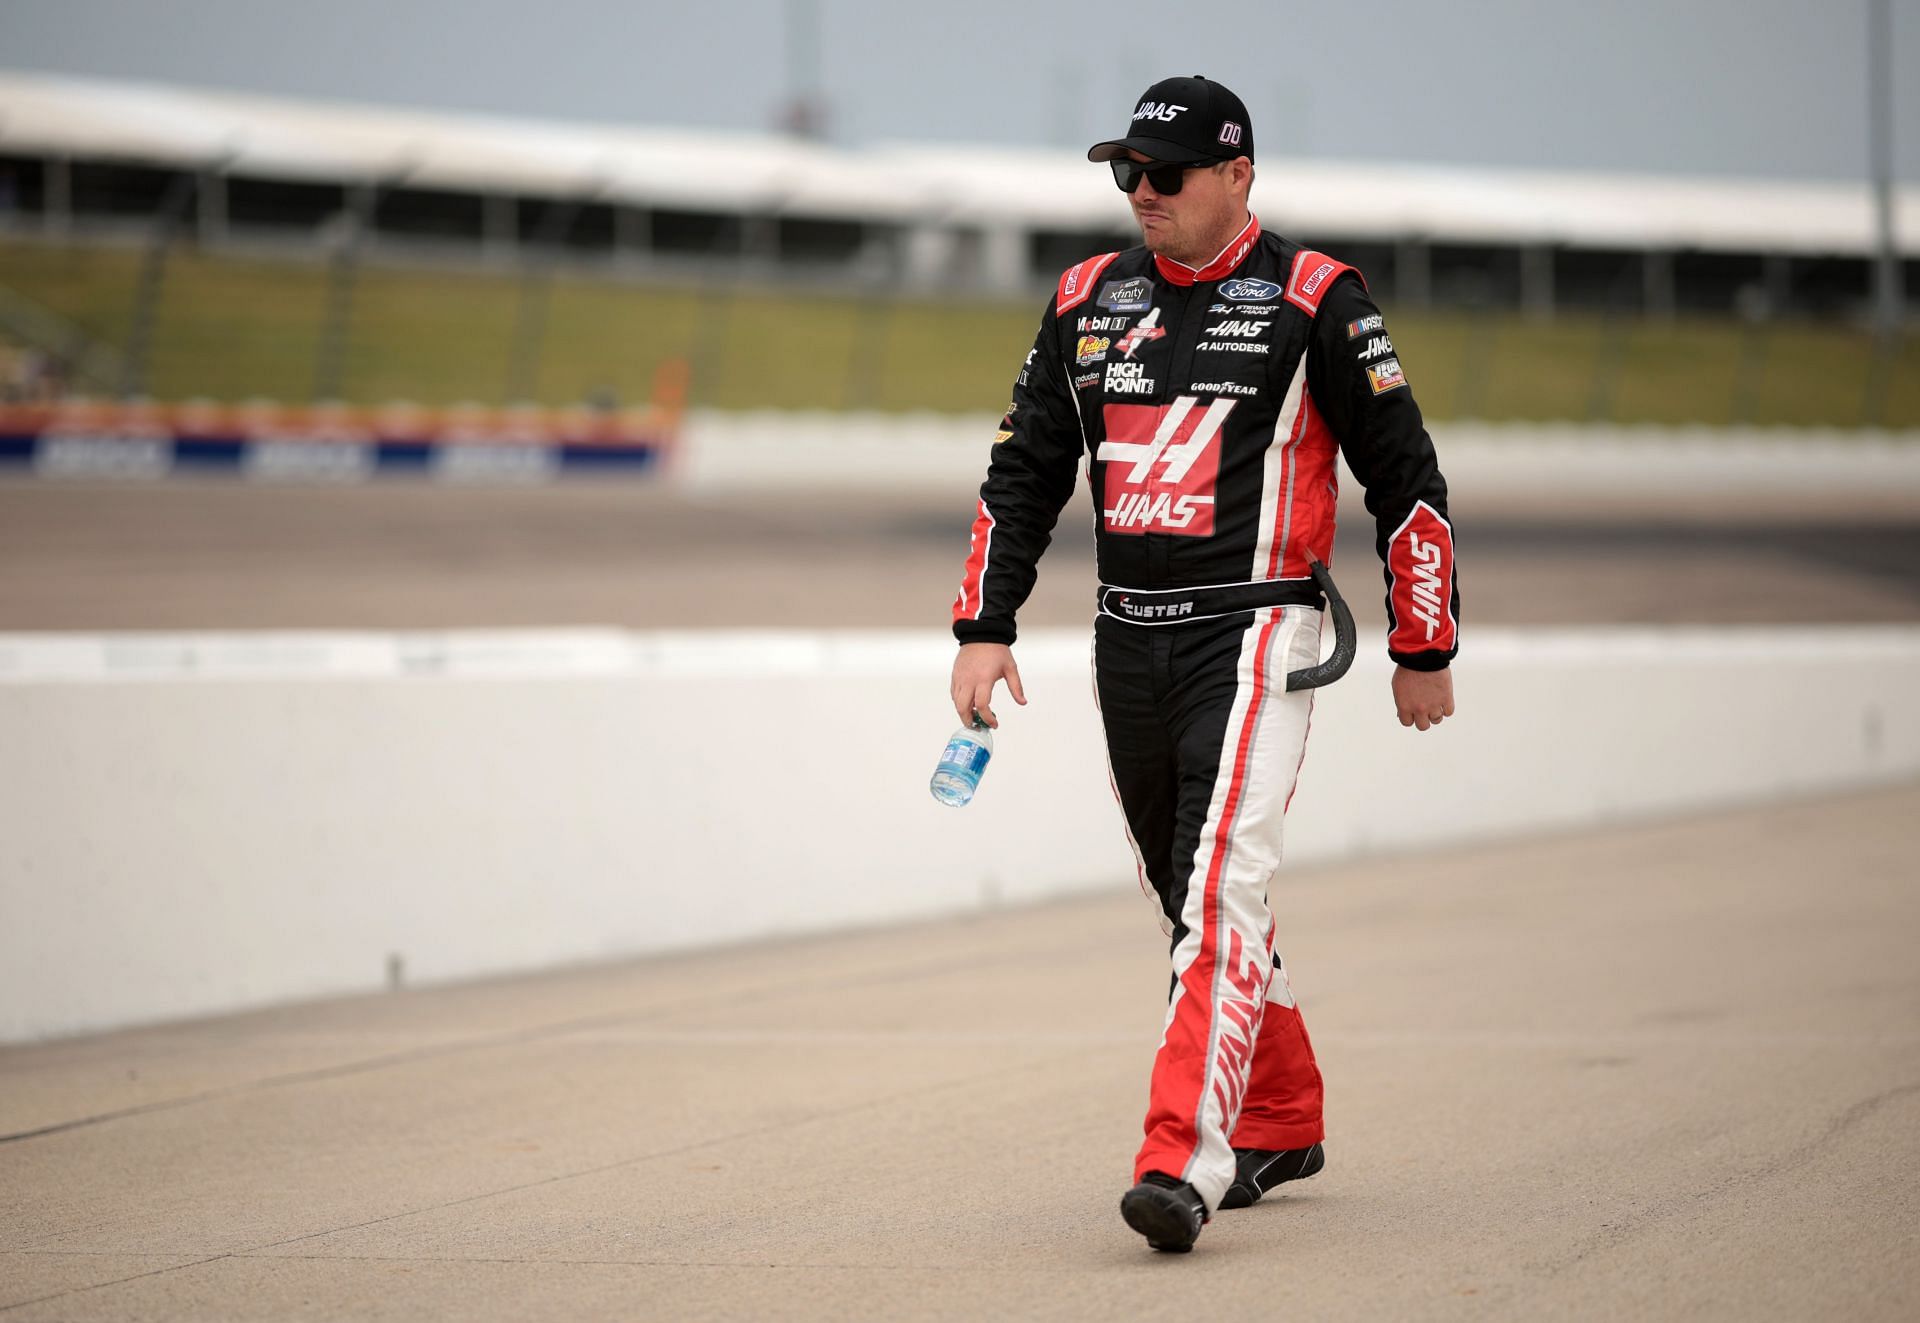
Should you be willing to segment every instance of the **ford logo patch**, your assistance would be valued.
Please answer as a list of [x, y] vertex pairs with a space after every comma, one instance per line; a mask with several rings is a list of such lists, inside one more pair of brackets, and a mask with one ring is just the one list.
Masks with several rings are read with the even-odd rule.
[[1219, 294], [1226, 299], [1241, 302], [1270, 302], [1279, 298], [1283, 292], [1281, 285], [1261, 280], [1246, 278], [1238, 278], [1224, 282], [1219, 288]]

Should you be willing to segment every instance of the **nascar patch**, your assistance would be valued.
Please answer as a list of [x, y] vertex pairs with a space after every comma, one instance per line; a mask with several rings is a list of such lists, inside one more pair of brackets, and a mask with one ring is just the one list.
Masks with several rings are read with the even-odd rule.
[[1348, 323], [1346, 329], [1347, 339], [1352, 340], [1364, 335], [1381, 331], [1384, 323], [1383, 315], [1377, 313]]
[[1392, 389], [1406, 385], [1406, 379], [1396, 356], [1376, 365], [1369, 365], [1366, 370], [1372, 391], [1376, 396]]

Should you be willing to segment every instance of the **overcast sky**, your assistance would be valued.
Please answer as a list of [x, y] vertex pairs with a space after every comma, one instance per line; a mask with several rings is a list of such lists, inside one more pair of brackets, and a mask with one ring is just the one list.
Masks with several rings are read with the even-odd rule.
[[[616, 122], [760, 130], [773, 125], [793, 84], [790, 14], [817, 14], [817, 68], [832, 140], [853, 144], [896, 139], [1077, 146], [1122, 132], [1139, 90], [1160, 75], [1199, 73], [1229, 84], [1248, 102], [1261, 154], [1619, 170], [1860, 179], [1866, 174], [1867, 0], [1317, 0], [1311, 3], [993, 0], [918, 5], [908, 0], [718, 0], [708, 4], [602, 0], [0, 0], [0, 68], [65, 72], [350, 100]], [[1893, 0], [1896, 174], [1920, 182], [1920, 0]]]

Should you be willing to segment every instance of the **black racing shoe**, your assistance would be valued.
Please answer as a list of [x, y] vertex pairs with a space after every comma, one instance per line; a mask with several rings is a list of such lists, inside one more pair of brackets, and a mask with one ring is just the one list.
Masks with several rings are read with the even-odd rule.
[[1192, 1186], [1159, 1172], [1150, 1172], [1121, 1199], [1121, 1213], [1127, 1225], [1144, 1236], [1152, 1250], [1182, 1253], [1190, 1251], [1208, 1217], [1203, 1199]]
[[1236, 1149], [1236, 1179], [1226, 1192], [1220, 1205], [1223, 1210], [1249, 1207], [1281, 1183], [1309, 1178], [1323, 1169], [1325, 1162], [1323, 1145], [1316, 1143], [1306, 1148], [1280, 1151], [1252, 1149]]

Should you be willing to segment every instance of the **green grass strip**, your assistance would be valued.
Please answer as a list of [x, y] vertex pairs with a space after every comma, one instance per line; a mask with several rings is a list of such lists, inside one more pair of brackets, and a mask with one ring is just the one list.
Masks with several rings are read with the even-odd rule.
[[[646, 284], [562, 272], [541, 285], [514, 274], [437, 271], [364, 265], [357, 272], [341, 390], [348, 402], [506, 403], [524, 298], [544, 299], [544, 330], [531, 394], [545, 405], [569, 404], [600, 394], [630, 405], [648, 400], [659, 365], [675, 357], [691, 362], [693, 404], [724, 409], [919, 410], [988, 414], [1000, 409], [1039, 319], [1039, 299], [987, 302], [959, 296], [882, 298], [719, 283], [701, 286]], [[1540, 322], [1513, 313], [1427, 312], [1386, 309], [1398, 354], [1429, 418], [1857, 427], [1871, 422], [1872, 374], [1879, 371], [1880, 424], [1920, 428], [1920, 341], [1909, 338], [1881, 363], [1868, 333], [1842, 324], [1689, 318], [1664, 321], [1571, 314]], [[318, 263], [208, 255], [184, 246], [169, 259], [153, 337], [148, 392], [159, 399], [311, 399], [327, 300], [328, 268]], [[0, 242], [0, 283], [117, 348], [127, 344], [141, 254], [129, 248]]]

